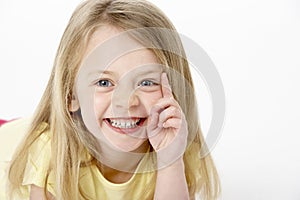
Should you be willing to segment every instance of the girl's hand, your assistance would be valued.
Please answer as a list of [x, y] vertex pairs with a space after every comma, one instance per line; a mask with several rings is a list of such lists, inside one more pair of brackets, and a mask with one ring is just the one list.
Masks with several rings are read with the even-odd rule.
[[182, 157], [186, 147], [188, 134], [187, 125], [184, 114], [181, 109], [180, 105], [178, 103], [174, 98], [172, 92], [166, 73], [163, 73], [161, 77], [162, 94], [162, 98], [153, 106], [150, 112], [150, 123], [148, 123], [147, 132], [149, 140], [152, 146], [157, 153], [158, 167], [164, 167], [172, 163], [178, 159]]

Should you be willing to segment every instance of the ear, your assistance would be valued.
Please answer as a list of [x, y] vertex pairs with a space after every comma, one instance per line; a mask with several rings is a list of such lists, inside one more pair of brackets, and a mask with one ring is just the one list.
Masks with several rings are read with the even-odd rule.
[[75, 112], [80, 108], [78, 99], [73, 93], [69, 106], [69, 111], [71, 112]]

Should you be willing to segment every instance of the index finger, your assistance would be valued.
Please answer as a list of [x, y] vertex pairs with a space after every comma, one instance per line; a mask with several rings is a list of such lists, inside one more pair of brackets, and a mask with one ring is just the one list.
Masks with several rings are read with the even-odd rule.
[[167, 75], [166, 73], [162, 73], [161, 78], [161, 83], [162, 95], [163, 97], [172, 98], [173, 96], [171, 87], [168, 80]]

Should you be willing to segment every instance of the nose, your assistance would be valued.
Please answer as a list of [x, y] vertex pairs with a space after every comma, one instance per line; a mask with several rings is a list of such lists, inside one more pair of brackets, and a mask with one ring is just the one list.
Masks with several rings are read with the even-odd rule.
[[120, 109], [121, 108], [126, 109], [128, 110], [137, 106], [140, 104], [140, 100], [138, 96], [136, 91], [133, 89], [122, 87], [121, 87], [115, 91], [113, 95], [112, 102], [113, 107]]
[[140, 102], [139, 99], [139, 98], [135, 92], [131, 94], [129, 98], [128, 105], [130, 107], [138, 106]]

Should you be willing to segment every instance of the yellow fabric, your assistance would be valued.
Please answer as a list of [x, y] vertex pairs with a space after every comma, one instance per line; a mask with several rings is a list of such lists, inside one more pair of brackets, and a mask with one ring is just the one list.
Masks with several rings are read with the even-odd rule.
[[[137, 199], [149, 199], [144, 194], [150, 191], [154, 191], [155, 173], [153, 172], [139, 174], [139, 173], [133, 175], [131, 179], [125, 183], [119, 184], [112, 183], [105, 179], [105, 178], [94, 164], [90, 166], [82, 167], [80, 170], [79, 187], [84, 199], [118, 200], [128, 199], [132, 200]], [[30, 185], [34, 184], [40, 187], [44, 187], [47, 172], [50, 160], [51, 150], [51, 138], [49, 132], [45, 131], [31, 146], [25, 171], [23, 182], [24, 188], [21, 189], [26, 195], [25, 199], [29, 199], [30, 189]], [[0, 129], [1, 152], [0, 156], [0, 179], [4, 180], [6, 172], [5, 170], [13, 152], [20, 140], [25, 134], [30, 122], [28, 119], [22, 119], [3, 125]], [[47, 187], [48, 191], [55, 195], [55, 180], [54, 175], [50, 172], [48, 179]], [[5, 200], [5, 186], [4, 181], [1, 182], [0, 189], [0, 199]], [[149, 158], [145, 156], [140, 165], [145, 165], [145, 161]], [[4, 145], [2, 144], [4, 140], [9, 141], [9, 144]]]
[[22, 119], [13, 121], [5, 124], [0, 127], [0, 181], [0, 199], [3, 200], [7, 199], [6, 196], [6, 185], [4, 184], [7, 182], [2, 180], [6, 180], [7, 172], [8, 165], [12, 157], [14, 151], [18, 145], [24, 137], [28, 128], [30, 125], [30, 119], [28, 118], [24, 118]]

